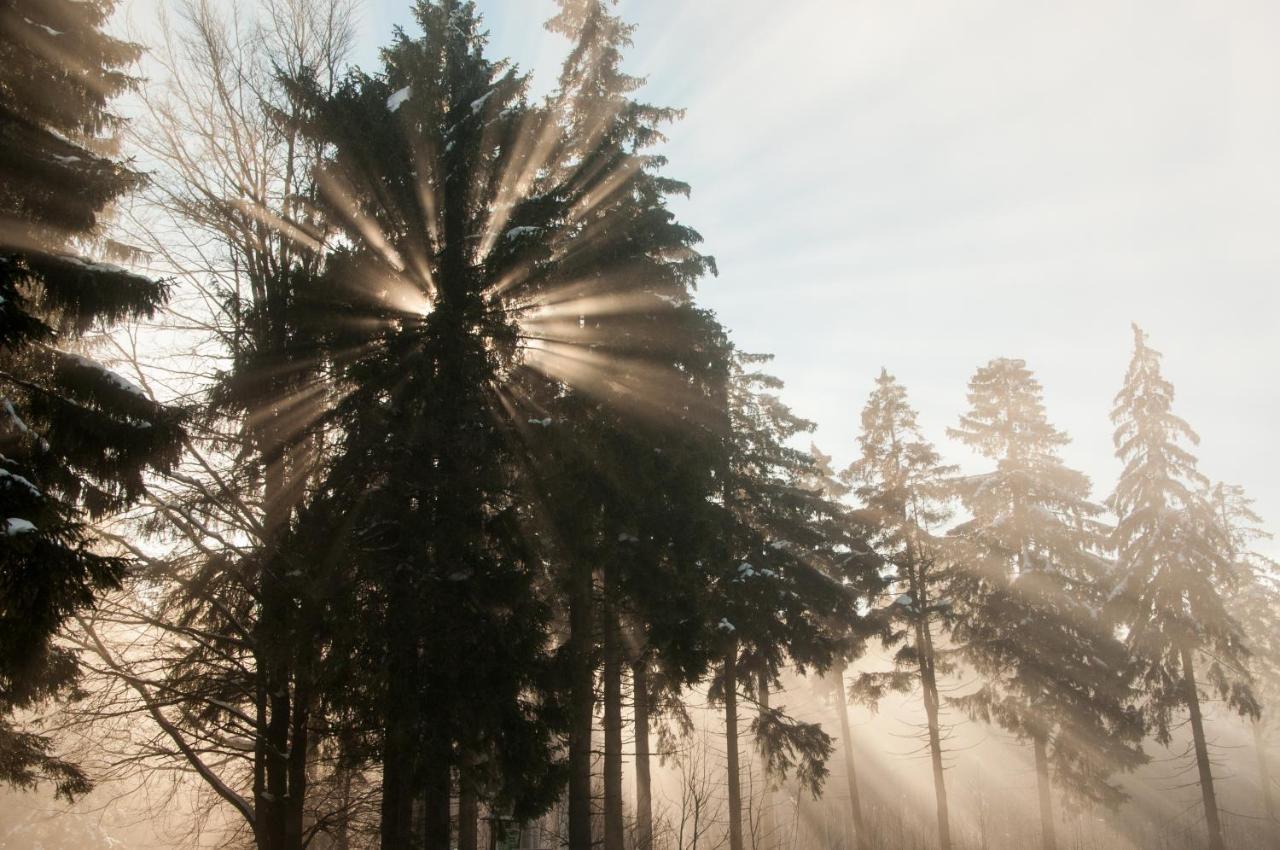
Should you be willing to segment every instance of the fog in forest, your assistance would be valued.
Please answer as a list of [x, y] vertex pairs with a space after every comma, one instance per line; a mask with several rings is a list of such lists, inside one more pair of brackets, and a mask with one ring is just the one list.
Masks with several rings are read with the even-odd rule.
[[919, 3], [745, 0], [0, 0], [0, 848], [324, 850], [1146, 850], [1280, 849], [1280, 549], [1271, 535], [1280, 505], [1273, 463], [1277, 313], [1280, 68], [1272, 40], [1280, 14], [1267, 3]]

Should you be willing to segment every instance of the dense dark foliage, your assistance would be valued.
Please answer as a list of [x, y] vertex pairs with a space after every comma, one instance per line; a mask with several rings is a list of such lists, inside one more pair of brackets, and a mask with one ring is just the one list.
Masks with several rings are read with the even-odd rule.
[[[93, 334], [122, 319], [150, 316], [165, 302], [165, 286], [111, 264], [85, 259], [80, 252], [103, 247], [123, 255], [127, 249], [106, 240], [101, 218], [113, 201], [141, 185], [143, 177], [111, 154], [120, 119], [110, 111], [110, 100], [137, 84], [126, 72], [141, 48], [108, 36], [101, 30], [114, 4], [65, 0], [8, 0], [0, 5], [0, 317], [0, 551], [0, 779], [23, 786], [50, 778], [66, 796], [85, 791], [89, 781], [76, 767], [52, 755], [48, 739], [14, 725], [9, 716], [71, 688], [78, 668], [71, 653], [52, 639], [70, 617], [91, 605], [95, 594], [118, 584], [126, 563], [100, 550], [86, 521], [122, 509], [142, 496], [144, 470], [171, 465], [179, 450], [178, 416], [155, 402], [137, 386], [84, 355]], [[75, 55], [77, 67], [67, 67], [65, 56]]]

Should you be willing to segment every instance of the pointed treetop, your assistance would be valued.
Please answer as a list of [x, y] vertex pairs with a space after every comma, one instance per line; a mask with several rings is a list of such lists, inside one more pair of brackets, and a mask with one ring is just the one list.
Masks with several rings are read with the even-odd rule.
[[948, 429], [948, 435], [964, 443], [990, 459], [1056, 460], [1056, 449], [1069, 442], [1069, 437], [1048, 423], [1043, 402], [1043, 391], [1039, 382], [1021, 359], [998, 358], [979, 368], [969, 383], [968, 399], [971, 410], [960, 417], [960, 427]]
[[1113, 439], [1117, 456], [1127, 464], [1113, 500], [1117, 511], [1124, 515], [1142, 503], [1155, 510], [1194, 503], [1197, 499], [1197, 493], [1208, 486], [1208, 480], [1198, 471], [1196, 458], [1182, 447], [1182, 443], [1199, 444], [1199, 437], [1188, 423], [1173, 413], [1174, 387], [1163, 377], [1160, 366], [1161, 354], [1148, 346], [1146, 334], [1134, 324], [1135, 348], [1122, 388], [1117, 395], [1111, 418], [1116, 427]]

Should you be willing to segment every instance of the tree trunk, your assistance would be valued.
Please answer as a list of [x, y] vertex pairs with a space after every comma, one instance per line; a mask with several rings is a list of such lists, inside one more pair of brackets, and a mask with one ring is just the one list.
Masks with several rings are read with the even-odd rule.
[[352, 798], [352, 770], [340, 764], [337, 769], [339, 773], [340, 800], [342, 815], [337, 822], [335, 829], [334, 850], [350, 850], [350, 829]]
[[[271, 850], [270, 820], [267, 814], [270, 808], [270, 795], [267, 788], [268, 747], [265, 735], [258, 735], [255, 741], [255, 748], [253, 778], [254, 812], [253, 831], [257, 850]], [[267, 663], [260, 649], [261, 639], [255, 648], [255, 730], [265, 730], [268, 726], [269, 710]]]
[[[289, 510], [283, 499], [284, 481], [283, 460], [278, 457], [266, 464], [263, 492], [265, 509], [258, 581], [261, 611], [255, 634], [255, 662], [259, 668], [260, 698], [265, 699], [265, 713], [260, 711], [258, 716], [267, 723], [260, 733], [263, 739], [259, 752], [263, 762], [257, 790], [255, 839], [260, 850], [289, 850], [286, 842], [289, 805], [289, 764], [292, 698], [291, 691], [290, 625], [292, 602], [289, 589], [283, 584], [278, 542], [287, 525]], [[255, 431], [255, 444], [260, 450], [278, 450], [278, 440], [272, 428]]]
[[1047, 753], [1047, 743], [1043, 735], [1037, 735], [1034, 739], [1034, 748], [1040, 811], [1043, 850], [1056, 850], [1056, 835], [1052, 804], [1051, 785]]
[[412, 830], [412, 759], [410, 753], [412, 742], [396, 722], [392, 719], [384, 735], [384, 748], [382, 770], [382, 792], [380, 818], [380, 850], [403, 850], [410, 845]]
[[478, 850], [478, 836], [479, 802], [475, 789], [465, 774], [460, 772], [459, 777], [458, 832], [458, 850]]
[[1184, 646], [1181, 650], [1185, 696], [1190, 715], [1197, 764], [1208, 833], [1209, 850], [1225, 850], [1211, 767], [1204, 730], [1200, 704], [1195, 678], [1193, 652]]
[[[775, 850], [778, 846], [779, 842], [773, 797], [771, 777], [765, 769], [763, 776], [762, 805], [764, 810], [762, 819], [764, 835], [761, 846], [766, 850]], [[761, 672], [758, 678], [758, 700], [761, 714], [767, 713], [770, 707], [770, 688], [767, 673]]]
[[593, 673], [591, 659], [592, 635], [592, 574], [589, 567], [575, 563], [571, 568], [569, 603], [570, 710], [571, 714], [568, 747], [569, 776], [568, 783], [568, 850], [592, 850], [591, 776], [592, 736], [594, 702]]
[[435, 743], [431, 750], [429, 763], [424, 766], [422, 850], [451, 850], [451, 762], [448, 743], [441, 741]]
[[[1266, 743], [1263, 733], [1263, 724], [1256, 720], [1251, 723], [1253, 732], [1258, 763], [1259, 777], [1263, 800], [1264, 811], [1268, 820], [1275, 822], [1280, 822], [1280, 816], [1277, 812], [1271, 786], [1271, 779], [1266, 749]], [[1277, 844], [1280, 845], [1280, 830], [1277, 830]]]
[[744, 850], [738, 742], [737, 691], [737, 647], [735, 643], [726, 656], [724, 671], [724, 686], [728, 799], [730, 850]]
[[[928, 734], [937, 808], [938, 833], [940, 850], [951, 850], [951, 840], [949, 822], [949, 812], [939, 725], [939, 700], [933, 661], [933, 651], [929, 626], [923, 614], [916, 618], [915, 628], [919, 653], [923, 700], [928, 724]], [[915, 603], [923, 611], [926, 605], [921, 588], [917, 585], [914, 596]]]
[[265, 817], [267, 824], [267, 836], [271, 850], [287, 850], [286, 839], [286, 828], [289, 797], [287, 754], [289, 750], [290, 711], [291, 703], [288, 685], [281, 664], [273, 661], [268, 666], [268, 691], [269, 719], [266, 731], [266, 794], [262, 800], [266, 804], [260, 817]]
[[[415, 646], [411, 643], [400, 641], [389, 645], [387, 702], [384, 708], [382, 746], [382, 790], [380, 820], [380, 850], [404, 850], [411, 846], [413, 831], [413, 801], [415, 790], [418, 745], [414, 707], [416, 703], [415, 674]], [[388, 617], [392, 623], [403, 624], [409, 615], [405, 608], [411, 603], [411, 589], [405, 577], [399, 575], [390, 583]]]
[[308, 724], [310, 715], [309, 708], [310, 688], [305, 682], [300, 668], [296, 678], [295, 697], [291, 722], [291, 739], [288, 752], [288, 788], [287, 805], [285, 813], [284, 836], [286, 850], [301, 850], [305, 847], [304, 832], [306, 791], [308, 786], [307, 771], [310, 753]]
[[867, 838], [864, 824], [848, 715], [848, 706], [842, 669], [836, 672], [836, 695], [837, 709], [839, 713], [840, 731], [850, 797], [850, 805], [856, 845], [859, 850], [868, 850]]
[[648, 662], [643, 658], [632, 666], [632, 697], [636, 760], [635, 767], [636, 795], [636, 850], [652, 850], [653, 844], [652, 799], [650, 764]]
[[624, 827], [622, 785], [623, 770], [622, 759], [622, 650], [618, 626], [615, 584], [612, 568], [606, 566], [603, 572], [604, 601], [602, 612], [603, 658], [603, 722], [604, 744], [603, 774], [604, 834], [604, 850], [624, 850]]

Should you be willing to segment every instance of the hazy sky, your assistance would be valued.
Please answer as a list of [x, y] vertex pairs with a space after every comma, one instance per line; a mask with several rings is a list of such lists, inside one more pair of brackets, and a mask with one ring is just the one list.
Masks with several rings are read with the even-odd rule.
[[[1146, 327], [1178, 392], [1176, 409], [1201, 433], [1202, 470], [1211, 477], [1245, 485], [1272, 526], [1280, 529], [1280, 483], [1276, 479], [1274, 424], [1279, 416], [1276, 276], [1280, 267], [1280, 53], [1274, 50], [1280, 5], [1268, 0], [1124, 0], [911, 2], [903, 0], [623, 0], [621, 14], [639, 25], [628, 68], [649, 77], [648, 100], [688, 108], [687, 119], [670, 131], [668, 174], [691, 182], [694, 197], [677, 208], [685, 222], [701, 231], [722, 272], [700, 290], [745, 350], [773, 352], [792, 407], [819, 423], [818, 444], [842, 463], [851, 459], [861, 407], [882, 364], [906, 384], [929, 435], [957, 462], [972, 463], [943, 433], [964, 408], [965, 384], [977, 366], [996, 356], [1023, 357], [1045, 385], [1050, 418], [1075, 439], [1066, 457], [1094, 478], [1096, 496], [1108, 493], [1120, 466], [1112, 457], [1108, 413], [1129, 359], [1132, 320]], [[492, 34], [491, 51], [533, 71], [544, 90], [554, 78], [564, 43], [540, 26], [555, 8], [551, 0], [478, 0]], [[370, 70], [394, 23], [408, 23], [409, 0], [365, 0], [359, 61]], [[156, 0], [136, 0], [136, 15]]]

